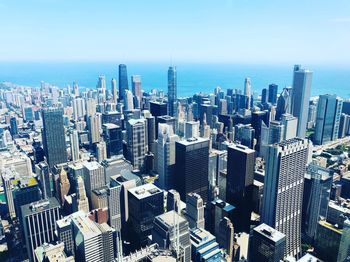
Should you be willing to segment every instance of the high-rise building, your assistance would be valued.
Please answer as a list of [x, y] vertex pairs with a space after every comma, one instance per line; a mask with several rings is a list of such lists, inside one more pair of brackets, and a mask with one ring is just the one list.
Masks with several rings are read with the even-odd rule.
[[159, 176], [159, 185], [161, 189], [168, 190], [174, 188], [175, 178], [175, 142], [179, 141], [179, 137], [173, 132], [173, 127], [169, 125], [165, 124], [159, 124], [158, 130], [157, 151], [157, 169]]
[[150, 109], [151, 115], [157, 118], [159, 116], [167, 115], [168, 113], [167, 104], [163, 102], [155, 101], [151, 101], [150, 104]]
[[119, 67], [119, 98], [120, 100], [124, 100], [125, 94], [125, 90], [129, 89], [128, 88], [128, 81], [127, 70], [127, 66], [124, 64], [120, 64]]
[[286, 235], [265, 224], [261, 224], [254, 228], [250, 236], [249, 247], [249, 253], [248, 257], [249, 261], [256, 262], [281, 262], [284, 258], [284, 253], [286, 242]]
[[120, 154], [122, 150], [122, 139], [123, 141], [122, 134], [122, 129], [117, 125], [109, 123], [105, 123], [107, 124], [103, 124], [103, 135], [105, 143], [106, 143], [107, 157], [110, 158], [111, 156]]
[[118, 100], [119, 96], [118, 95], [117, 87], [117, 83], [116, 79], [113, 78], [111, 81], [111, 85], [112, 95], [113, 100], [112, 101], [116, 104]]
[[[30, 261], [34, 261], [35, 255], [35, 249], [45, 243], [49, 243], [55, 240], [56, 221], [60, 219], [60, 211], [59, 213], [60, 206], [56, 198], [52, 197], [50, 198], [22, 206], [21, 209], [22, 213], [21, 220], [21, 224], [23, 228], [23, 235], [28, 254]], [[39, 226], [39, 221], [41, 221]]]
[[255, 129], [249, 124], [246, 125], [242, 124], [236, 124], [234, 128], [234, 140], [242, 144], [243, 145], [253, 149], [254, 147]]
[[120, 233], [121, 229], [121, 196], [122, 186], [113, 179], [110, 180], [110, 185], [107, 192], [108, 194], [108, 204], [109, 222], [110, 226]]
[[104, 223], [100, 225], [96, 223], [91, 220], [86, 216], [80, 215], [82, 216], [73, 216], [72, 219], [73, 235], [75, 240], [76, 252], [75, 257], [77, 261], [96, 261], [100, 262], [107, 261], [113, 261], [114, 257], [114, 252], [113, 229]]
[[13, 168], [3, 167], [1, 174], [2, 178], [2, 182], [4, 189], [6, 202], [8, 209], [9, 214], [12, 219], [21, 217], [21, 206], [41, 199], [41, 191], [39, 185], [37, 181], [32, 174], [27, 174], [21, 173], [17, 171]]
[[268, 91], [265, 87], [264, 89], [263, 87], [261, 97], [261, 102], [262, 104], [266, 104], [268, 101]]
[[70, 189], [70, 184], [69, 180], [67, 176], [67, 173], [63, 167], [62, 167], [59, 174], [59, 181], [58, 192], [58, 196], [62, 206], [63, 206], [65, 198], [68, 194]]
[[86, 193], [83, 177], [79, 176], [77, 178], [77, 206], [79, 211], [82, 211], [86, 213], [86, 214], [89, 213], [89, 204], [88, 199]]
[[104, 186], [105, 185], [104, 170], [103, 166], [101, 166], [98, 162], [94, 161], [90, 162], [85, 162], [83, 163], [84, 169], [84, 184], [86, 189], [86, 193], [90, 200], [91, 200], [91, 198], [92, 190], [100, 188]]
[[220, 247], [224, 249], [226, 254], [226, 261], [231, 261], [233, 260], [234, 252], [233, 248], [234, 246], [234, 227], [232, 223], [229, 218], [225, 217], [220, 221], [219, 226], [219, 228], [217, 236], [218, 242]]
[[320, 95], [317, 108], [316, 127], [315, 125], [314, 144], [321, 145], [334, 140], [338, 138], [341, 113], [343, 100], [335, 95]]
[[82, 98], [78, 97], [73, 100], [73, 116], [75, 121], [77, 121], [84, 117], [86, 115], [85, 104], [85, 100]]
[[167, 211], [176, 210], [174, 211], [179, 212], [181, 207], [180, 206], [180, 195], [176, 190], [172, 189], [171, 188], [168, 192], [167, 197], [166, 209]]
[[172, 249], [176, 251], [184, 253], [184, 262], [191, 262], [191, 250], [190, 235], [189, 228], [187, 220], [174, 211], [170, 211], [156, 217], [153, 222], [152, 237], [152, 241], [158, 244], [161, 249]]
[[97, 161], [100, 163], [105, 160], [107, 159], [107, 146], [105, 141], [100, 141], [100, 142], [96, 144], [96, 149]]
[[67, 256], [65, 252], [64, 251], [64, 243], [51, 244], [45, 243], [39, 247], [38, 246], [35, 250], [35, 261], [41, 262], [50, 261], [70, 262], [74, 262], [75, 261], [73, 256]]
[[42, 134], [43, 146], [47, 162], [50, 168], [57, 164], [67, 162], [67, 154], [65, 136], [65, 132], [63, 122], [63, 110], [59, 108], [53, 108], [49, 109], [46, 109], [42, 111], [43, 125]]
[[185, 125], [185, 138], [195, 138], [199, 137], [199, 130], [200, 130], [199, 126], [199, 122], [197, 121], [187, 121]]
[[88, 120], [89, 136], [90, 144], [94, 144], [100, 142], [101, 138], [101, 136], [100, 136], [102, 124], [101, 119], [101, 113], [95, 113], [95, 114], [89, 117], [88, 116]]
[[69, 136], [70, 140], [70, 145], [71, 157], [72, 161], [78, 161], [80, 159], [79, 144], [79, 139], [78, 132], [77, 130], [73, 130], [70, 134]]
[[133, 95], [131, 91], [127, 89], [126, 89], [124, 93], [124, 103], [125, 111], [129, 111], [134, 110], [135, 107], [134, 106]]
[[319, 221], [317, 225], [315, 240], [315, 251], [318, 257], [324, 261], [335, 262], [340, 262], [347, 261], [349, 257], [350, 243], [350, 222], [347, 218], [342, 225], [334, 225], [324, 220]]
[[300, 65], [295, 65], [294, 68], [293, 83], [291, 107], [293, 115], [298, 118], [298, 123], [297, 136], [301, 138], [305, 138], [307, 125], [309, 107], [309, 103], [311, 91], [312, 75], [313, 75], [312, 71], [306, 70], [307, 69], [302, 69]]
[[341, 116], [339, 126], [339, 130], [338, 137], [341, 138], [342, 138], [350, 134], [350, 115], [349, 115], [342, 113]]
[[268, 90], [268, 102], [274, 105], [276, 104], [277, 100], [278, 85], [274, 84], [270, 84]]
[[39, 179], [40, 188], [42, 192], [42, 195], [44, 199], [51, 197], [52, 197], [51, 186], [51, 173], [49, 167], [46, 162], [41, 162], [35, 166], [35, 172], [37, 176]]
[[193, 262], [202, 262], [217, 261], [221, 261], [222, 254], [218, 243], [216, 242], [216, 238], [212, 234], [207, 231], [203, 229], [195, 229], [190, 231], [190, 235], [191, 247], [192, 256], [191, 258]]
[[186, 217], [189, 222], [189, 226], [191, 229], [200, 228], [205, 228], [204, 210], [204, 206], [203, 199], [198, 194], [194, 193], [190, 193], [187, 197], [186, 202]]
[[16, 117], [11, 117], [10, 120], [10, 132], [12, 136], [14, 136], [18, 134], [18, 130], [17, 121]]
[[287, 88], [284, 88], [277, 100], [276, 114], [275, 119], [279, 121], [280, 119], [281, 121], [281, 116], [286, 113], [290, 113], [291, 111], [291, 88], [285, 87]]
[[132, 88], [132, 92], [135, 98], [134, 101], [135, 108], [141, 108], [142, 98], [141, 80], [141, 76], [139, 75], [133, 75], [131, 78]]
[[175, 107], [175, 103], [177, 99], [177, 78], [176, 67], [171, 66], [168, 70], [168, 111], [170, 116], [174, 116], [176, 112]]
[[146, 130], [146, 124], [145, 119], [130, 119], [127, 123], [127, 148], [128, 158], [131, 162], [135, 169], [143, 169], [144, 163], [145, 155], [147, 151]]
[[180, 194], [182, 200], [185, 201], [188, 193], [195, 193], [199, 194], [202, 198], [205, 203], [208, 198], [208, 187], [209, 183], [208, 178], [209, 146], [209, 139], [200, 138], [192, 138], [185, 140], [176, 142], [176, 155], [175, 159], [176, 167], [176, 173], [177, 177], [175, 183], [175, 188]]
[[264, 194], [261, 221], [281, 232], [286, 235], [286, 241], [285, 256], [298, 256], [301, 251], [301, 227], [302, 205], [304, 181], [304, 176], [306, 169], [308, 154], [308, 144], [307, 140], [299, 138], [294, 138], [269, 146], [268, 155], [266, 162], [266, 166], [264, 188]]
[[129, 213], [129, 218], [131, 229], [134, 234], [132, 234], [133, 240], [135, 245], [139, 245], [144, 246], [147, 241], [147, 236], [150, 235], [153, 227], [153, 222], [154, 218], [164, 212], [164, 192], [154, 185], [152, 184], [146, 184], [134, 188], [128, 189]]
[[250, 109], [251, 103], [251, 82], [250, 78], [245, 78], [244, 89], [244, 94], [247, 98], [246, 109]]
[[281, 115], [281, 123], [284, 127], [284, 132], [282, 141], [283, 140], [287, 140], [296, 137], [297, 133], [297, 127], [298, 119], [292, 115], [287, 113]]
[[255, 151], [245, 146], [237, 145], [228, 146], [227, 169], [226, 200], [226, 201], [236, 207], [233, 214], [232, 222], [235, 226], [237, 232], [241, 232], [244, 231], [249, 232], [250, 226], [250, 220], [252, 209], [252, 197], [254, 176], [255, 156]]
[[313, 163], [308, 165], [306, 174], [305, 175], [304, 186], [303, 201], [303, 205], [302, 230], [306, 237], [310, 243], [315, 238], [317, 226], [320, 219], [326, 219], [327, 215], [328, 206], [330, 198], [330, 193], [333, 180], [330, 170], [322, 167]]

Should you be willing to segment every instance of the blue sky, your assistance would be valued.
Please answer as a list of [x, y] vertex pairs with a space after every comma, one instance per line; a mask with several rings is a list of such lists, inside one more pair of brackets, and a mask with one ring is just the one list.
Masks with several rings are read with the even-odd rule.
[[344, 0], [285, 0], [281, 1], [233, 0], [117, 0], [0, 0], [0, 61], [109, 61], [190, 62], [257, 63], [277, 64], [282, 63], [333, 64], [350, 65], [350, 0]]

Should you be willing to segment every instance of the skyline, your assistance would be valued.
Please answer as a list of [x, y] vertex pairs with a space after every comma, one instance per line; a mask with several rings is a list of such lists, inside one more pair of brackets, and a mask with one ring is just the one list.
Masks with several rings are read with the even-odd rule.
[[347, 29], [350, 23], [350, 16], [347, 11], [350, 7], [350, 3], [345, 0], [340, 0], [330, 3], [326, 3], [313, 0], [306, 3], [299, 1], [268, 2], [252, 1], [248, 4], [242, 1], [226, 0], [222, 1], [198, 0], [187, 2], [182, 1], [166, 2], [155, 0], [140, 2], [133, 0], [121, 3], [110, 1], [95, 2], [91, 1], [82, 1], [33, 0], [29, 1], [17, 0], [11, 2], [1, 0], [0, 5], [0, 23], [7, 26], [0, 27], [1, 42], [0, 61], [60, 61], [75, 61], [165, 62], [170, 63], [189, 62], [263, 64], [322, 64], [349, 65], [350, 52], [347, 47], [350, 43], [350, 35]]

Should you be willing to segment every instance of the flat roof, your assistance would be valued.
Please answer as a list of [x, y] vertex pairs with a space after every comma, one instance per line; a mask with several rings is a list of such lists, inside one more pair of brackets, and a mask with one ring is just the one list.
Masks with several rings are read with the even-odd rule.
[[134, 188], [128, 189], [128, 192], [135, 196], [136, 198], [141, 199], [146, 198], [150, 196], [154, 195], [158, 193], [163, 192], [162, 190], [153, 184], [149, 183], [149, 184], [142, 185]]
[[184, 140], [178, 141], [176, 142], [186, 146], [189, 145], [191, 145], [202, 142], [209, 142], [209, 139], [200, 137], [195, 137], [197, 138], [189, 138]]
[[285, 234], [284, 234], [277, 230], [273, 228], [268, 225], [263, 223], [253, 229], [255, 231], [263, 235], [267, 238], [271, 239], [272, 241], [277, 242], [286, 237]]

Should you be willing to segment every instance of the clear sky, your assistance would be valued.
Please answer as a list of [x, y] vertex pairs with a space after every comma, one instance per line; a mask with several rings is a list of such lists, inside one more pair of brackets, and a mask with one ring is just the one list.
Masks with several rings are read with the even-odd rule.
[[350, 65], [350, 0], [179, 0], [68, 0], [0, 0], [0, 61], [109, 61], [196, 62], [255, 63], [286, 63], [329, 64]]

